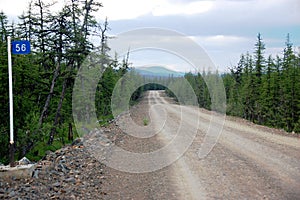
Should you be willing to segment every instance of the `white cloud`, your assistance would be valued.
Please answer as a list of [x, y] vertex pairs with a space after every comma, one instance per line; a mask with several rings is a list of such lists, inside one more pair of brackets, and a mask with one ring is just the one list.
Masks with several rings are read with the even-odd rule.
[[21, 15], [26, 8], [27, 8], [28, 2], [28, 1], [21, 0], [23, 1], [18, 1], [18, 3], [12, 3], [12, 1], [10, 0], [0, 0], [0, 4], [1, 6], [0, 11], [2, 11], [8, 16], [17, 16]]
[[224, 72], [231, 66], [236, 64], [239, 59], [241, 54], [250, 51], [254, 48], [255, 39], [242, 36], [230, 35], [219, 35], [197, 36], [191, 36], [190, 38], [197, 42], [207, 53], [212, 60], [219, 71]]
[[99, 14], [103, 17], [108, 17], [109, 20], [116, 20], [133, 19], [151, 13], [152, 9], [159, 3], [159, 0], [144, 1], [138, 0], [128, 0], [124, 1], [116, 0], [102, 0], [101, 2], [102, 2], [104, 7], [100, 9]]
[[268, 26], [282, 24], [286, 25], [291, 24], [300, 24], [300, 14], [299, 10], [300, 8], [300, 4], [299, 0], [259, 0], [239, 1], [217, 0], [215, 6], [213, 15], [220, 17], [219, 19], [225, 22], [230, 23], [241, 23], [254, 24], [260, 26]]
[[[20, 16], [25, 12], [28, 10], [30, 0], [19, 0], [18, 3], [15, 3], [11, 0], [0, 0], [0, 4], [1, 6], [0, 11], [3, 11], [9, 18], [10, 19], [15, 19]], [[56, 3], [52, 6], [50, 11], [53, 12], [57, 12], [61, 10], [61, 9], [64, 5], [65, 0], [54, 1], [52, 0], [44, 0], [42, 1], [46, 4], [55, 2]]]
[[212, 50], [227, 49], [235, 49], [241, 47], [239, 46], [244, 46], [248, 44], [252, 44], [253, 42], [252, 38], [242, 37], [243, 36], [225, 35], [213, 35], [209, 36], [191, 36], [190, 38], [197, 42], [198, 44], [203, 45], [204, 48]]
[[213, 6], [214, 2], [209, 0], [205, 1], [201, 0], [188, 3], [179, 2], [175, 2], [172, 0], [129, 0], [125, 1], [113, 0], [102, 0], [103, 6], [99, 13], [99, 17], [107, 17], [111, 20], [115, 20], [134, 19], [144, 15], [151, 14], [154, 16], [179, 15], [190, 15], [202, 13], [209, 11]]
[[153, 16], [157, 16], [174, 15], [190, 15], [202, 13], [209, 11], [213, 6], [214, 2], [212, 1], [197, 1], [189, 3], [172, 3], [171, 1], [167, 1], [163, 2], [163, 0], [161, 4], [160, 4], [152, 10], [152, 12]]

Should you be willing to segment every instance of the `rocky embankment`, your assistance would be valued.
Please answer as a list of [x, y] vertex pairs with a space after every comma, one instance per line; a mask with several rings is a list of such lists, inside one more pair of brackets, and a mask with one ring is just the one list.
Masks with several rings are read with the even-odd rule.
[[44, 159], [38, 162], [31, 178], [15, 179], [17, 178], [0, 179], [0, 199], [19, 199], [17, 200], [26, 199], [101, 199], [101, 196], [106, 194], [101, 189], [101, 185], [104, 179], [103, 170], [104, 166], [97, 160], [89, 154], [80, 138], [78, 139], [71, 145], [65, 146], [64, 148], [60, 149], [55, 152], [51, 152], [46, 155]]

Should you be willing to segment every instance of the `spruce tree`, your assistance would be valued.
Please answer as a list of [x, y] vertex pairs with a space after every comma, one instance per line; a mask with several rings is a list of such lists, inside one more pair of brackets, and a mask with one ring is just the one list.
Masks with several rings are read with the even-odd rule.
[[260, 32], [257, 37], [257, 41], [255, 45], [254, 60], [255, 65], [254, 66], [254, 87], [256, 88], [253, 95], [255, 100], [254, 105], [254, 120], [260, 124], [263, 123], [263, 119], [262, 114], [263, 116], [263, 110], [262, 105], [264, 100], [261, 98], [261, 94], [263, 90], [262, 85], [262, 76], [264, 72], [265, 66], [265, 60], [264, 56], [265, 44], [264, 45]]

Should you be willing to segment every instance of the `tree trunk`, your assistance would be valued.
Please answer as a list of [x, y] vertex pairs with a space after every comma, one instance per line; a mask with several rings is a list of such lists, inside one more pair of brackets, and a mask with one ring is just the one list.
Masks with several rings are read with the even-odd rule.
[[57, 109], [54, 122], [53, 125], [53, 127], [50, 132], [50, 135], [49, 139], [48, 144], [52, 144], [53, 140], [54, 140], [54, 136], [56, 133], [56, 127], [59, 121], [60, 115], [61, 110], [63, 101], [65, 96], [67, 85], [67, 78], [65, 78], [65, 81], [64, 79], [62, 90], [60, 99]]
[[73, 137], [72, 125], [73, 124], [69, 123], [69, 127], [68, 138], [69, 141], [73, 141], [74, 138]]
[[53, 93], [55, 84], [57, 79], [59, 75], [60, 68], [60, 64], [58, 64], [56, 70], [55, 68], [54, 76], [53, 76], [51, 85], [50, 90], [48, 95], [44, 106], [40, 117], [39, 119], [38, 128], [39, 129], [43, 122], [44, 117], [48, 110], [50, 103]]

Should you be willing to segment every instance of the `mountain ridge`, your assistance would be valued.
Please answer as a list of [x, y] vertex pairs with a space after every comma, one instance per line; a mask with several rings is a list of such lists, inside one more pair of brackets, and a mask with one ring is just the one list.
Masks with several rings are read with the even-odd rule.
[[143, 76], [150, 76], [167, 77], [171, 76], [176, 77], [183, 77], [185, 74], [186, 73], [174, 71], [165, 67], [161, 66], [152, 66], [150, 67], [142, 67], [134, 68], [135, 71]]

